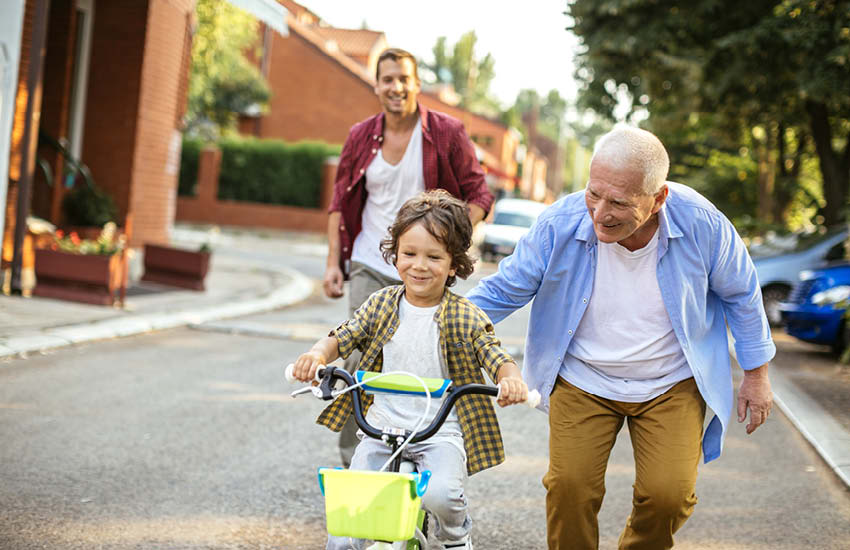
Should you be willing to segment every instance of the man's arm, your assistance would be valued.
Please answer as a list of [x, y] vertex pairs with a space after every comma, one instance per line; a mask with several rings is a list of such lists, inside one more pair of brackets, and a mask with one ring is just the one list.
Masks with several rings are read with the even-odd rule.
[[[452, 142], [450, 143], [449, 158], [451, 166], [460, 189], [461, 197], [470, 207], [470, 218], [474, 225], [486, 216], [493, 202], [493, 196], [486, 183], [484, 172], [476, 156], [474, 147], [464, 128], [461, 125]], [[473, 218], [473, 215], [479, 215], [472, 210], [473, 205], [480, 210], [480, 219]]]
[[468, 203], [469, 215], [471, 223], [473, 228], [480, 222], [484, 219], [486, 213], [483, 208], [476, 204]]
[[339, 226], [341, 218], [341, 212], [330, 212], [327, 231], [328, 245], [328, 253], [325, 274], [323, 284], [324, 291], [327, 296], [331, 298], [338, 298], [343, 296], [343, 287], [344, 277], [340, 265], [340, 245]]
[[768, 362], [756, 368], [744, 371], [744, 378], [739, 389], [737, 401], [737, 414], [739, 423], [743, 423], [746, 419], [748, 409], [750, 416], [750, 420], [746, 427], [747, 434], [751, 434], [761, 425], [765, 422], [769, 415], [772, 407], [772, 393], [768, 375]]

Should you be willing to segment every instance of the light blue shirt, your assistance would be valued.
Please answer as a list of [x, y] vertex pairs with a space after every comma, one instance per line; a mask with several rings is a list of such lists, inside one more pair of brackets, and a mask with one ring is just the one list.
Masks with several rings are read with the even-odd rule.
[[[767, 363], [775, 354], [755, 269], [743, 243], [729, 220], [713, 205], [695, 191], [681, 184], [667, 182], [669, 194], [659, 214], [658, 261], [656, 275], [666, 311], [702, 396], [715, 414], [704, 432], [703, 451], [705, 463], [720, 455], [733, 407], [733, 390], [727, 336], [727, 323], [735, 342], [737, 360], [743, 369], [749, 370]], [[497, 323], [533, 299], [528, 329], [523, 372], [526, 383], [544, 396], [540, 408], [548, 412], [548, 399], [592, 293], [597, 256], [597, 239], [581, 191], [568, 195], [545, 210], [531, 229], [519, 242], [513, 254], [500, 262], [498, 272], [482, 280], [467, 296]]]

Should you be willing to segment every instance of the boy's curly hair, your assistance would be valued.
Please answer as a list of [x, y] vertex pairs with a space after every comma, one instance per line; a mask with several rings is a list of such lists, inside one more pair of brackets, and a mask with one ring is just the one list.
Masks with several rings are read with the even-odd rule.
[[473, 230], [466, 203], [454, 197], [445, 190], [439, 189], [421, 193], [405, 202], [389, 229], [389, 236], [380, 242], [383, 258], [394, 266], [397, 258], [400, 236], [416, 223], [421, 223], [433, 237], [444, 245], [451, 259], [451, 268], [455, 270], [455, 274], [447, 279], [446, 286], [454, 286], [457, 276], [464, 280], [473, 273], [475, 258], [467, 254], [472, 242]]

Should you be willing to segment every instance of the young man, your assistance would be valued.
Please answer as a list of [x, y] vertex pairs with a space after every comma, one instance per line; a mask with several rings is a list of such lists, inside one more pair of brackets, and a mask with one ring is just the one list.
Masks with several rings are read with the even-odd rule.
[[[349, 279], [349, 315], [353, 313], [370, 294], [388, 285], [400, 283], [397, 269], [382, 258], [379, 246], [401, 205], [410, 198], [425, 190], [441, 188], [467, 203], [473, 226], [485, 216], [493, 201], [471, 143], [460, 121], [442, 113], [428, 110], [417, 102], [420, 86], [415, 58], [403, 49], [387, 49], [378, 59], [375, 91], [382, 112], [352, 127], [340, 157], [328, 225], [329, 252], [323, 286], [327, 297], [338, 298], [343, 295], [343, 281]], [[353, 421], [341, 432], [340, 447], [343, 463], [347, 466], [357, 443]], [[345, 362], [350, 371], [358, 362], [354, 356]]]

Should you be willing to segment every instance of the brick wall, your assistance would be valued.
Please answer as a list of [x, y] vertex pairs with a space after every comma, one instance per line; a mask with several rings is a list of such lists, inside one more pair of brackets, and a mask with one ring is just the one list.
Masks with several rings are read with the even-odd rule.
[[282, 139], [286, 141], [315, 140], [338, 144], [344, 143], [351, 125], [379, 112], [379, 106], [372, 86], [325, 54], [315, 45], [293, 31], [285, 38], [274, 32], [273, 49], [268, 81], [273, 94], [268, 115], [258, 121], [256, 135], [260, 137]]
[[135, 246], [145, 242], [166, 243], [175, 208], [180, 139], [177, 133], [180, 117], [185, 107], [185, 84], [184, 49], [189, 46], [186, 36], [187, 25], [194, 5], [193, 0], [134, 0], [130, 2], [101, 2], [97, 4], [90, 71], [83, 159], [91, 168], [95, 181], [115, 198], [122, 219], [131, 211], [133, 215], [133, 236], [131, 244]]
[[98, 2], [93, 25], [86, 112], [81, 160], [88, 165], [96, 184], [113, 197], [119, 210], [119, 218], [123, 219], [129, 210], [133, 161], [136, 139], [142, 64], [148, 8], [146, 1], [135, 0], [130, 2]]
[[195, 2], [188, 0], [151, 0], [148, 18], [145, 52], [142, 68], [138, 123], [135, 144], [130, 203], [133, 214], [135, 242], [167, 243], [176, 208], [176, 194], [180, 157], [181, 136], [179, 131], [180, 119], [185, 107], [185, 79], [189, 77], [185, 70], [185, 49], [192, 47], [186, 36]]

